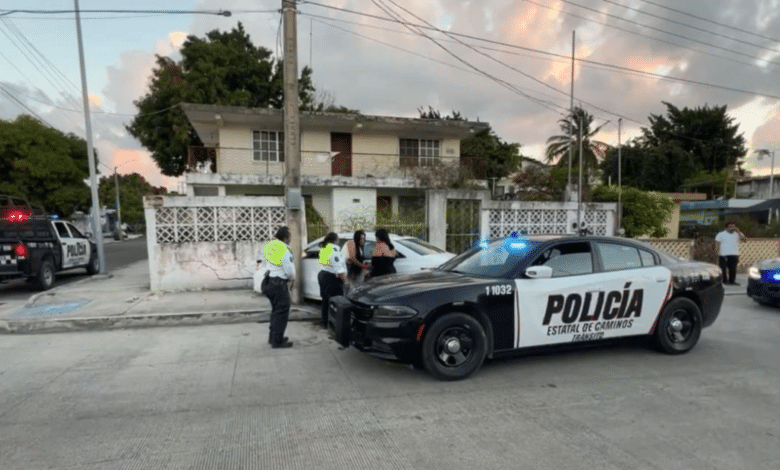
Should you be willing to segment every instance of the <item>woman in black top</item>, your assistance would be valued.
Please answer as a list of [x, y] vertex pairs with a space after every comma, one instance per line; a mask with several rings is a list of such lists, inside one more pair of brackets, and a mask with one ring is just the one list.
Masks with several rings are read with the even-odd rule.
[[372, 269], [371, 273], [372, 277], [395, 273], [394, 262], [397, 254], [386, 230], [384, 229], [378, 229], [376, 232], [376, 240], [371, 261]]

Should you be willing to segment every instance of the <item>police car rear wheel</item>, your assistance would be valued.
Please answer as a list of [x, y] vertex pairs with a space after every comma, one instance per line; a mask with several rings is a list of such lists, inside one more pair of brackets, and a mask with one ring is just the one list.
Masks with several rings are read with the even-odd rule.
[[701, 334], [702, 324], [701, 312], [694, 302], [686, 298], [677, 298], [670, 301], [664, 309], [659, 319], [656, 331], [656, 342], [661, 351], [670, 354], [680, 354], [690, 351], [696, 344]]
[[37, 288], [41, 290], [47, 290], [51, 288], [54, 284], [55, 276], [54, 266], [51, 260], [47, 259], [47, 260], [42, 261], [37, 274], [35, 278], [35, 283]]
[[100, 265], [98, 257], [95, 255], [93, 255], [86, 269], [88, 274], [91, 275], [97, 274], [100, 270]]
[[469, 315], [461, 313], [450, 313], [436, 320], [426, 334], [423, 344], [421, 356], [424, 367], [437, 378], [443, 380], [457, 380], [466, 378], [477, 370], [483, 362], [487, 351], [487, 342], [485, 333], [479, 322]]

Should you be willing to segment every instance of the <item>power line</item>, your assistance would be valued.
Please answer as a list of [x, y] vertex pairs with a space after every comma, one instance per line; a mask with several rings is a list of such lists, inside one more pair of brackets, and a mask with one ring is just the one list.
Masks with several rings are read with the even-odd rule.
[[753, 56], [731, 49], [719, 46], [668, 31], [643, 24], [642, 23], [626, 19], [588, 7], [576, 3], [568, 0], [558, 0], [558, 1], [602, 15], [629, 23], [641, 27], [666, 34], [717, 49], [733, 53], [734, 54], [770, 64], [780, 66], [780, 63]]
[[[709, 83], [693, 81], [672, 76], [663, 75], [625, 67], [620, 67], [621, 69], [642, 75], [646, 75], [669, 81], [675, 81], [698, 84], [702, 86], [748, 94], [755, 96], [770, 98], [775, 99], [780, 99], [776, 96]], [[510, 48], [532, 52], [548, 56], [570, 60], [572, 58], [563, 55], [522, 46], [505, 43], [498, 41], [461, 33], [449, 32], [449, 34], [498, 45]], [[319, 6], [353, 14], [378, 19], [383, 21], [399, 23], [399, 22], [391, 19], [375, 15], [318, 3], [308, 0], [301, 0], [301, 3], [309, 4]], [[575, 60], [579, 62], [585, 62], [606, 67], [614, 68], [618, 68], [618, 66], [577, 58]], [[561, 10], [556, 10], [550, 7], [533, 2], [529, 0], [524, 0], [539, 6], [564, 13], [572, 14]], [[420, 25], [414, 26], [425, 29], [436, 29]], [[695, 50], [697, 52], [707, 54], [706, 52]]]
[[[540, 100], [529, 95], [515, 88], [510, 84], [476, 67], [455, 54], [432, 38], [421, 31], [418, 30], [417, 34], [428, 39], [457, 60], [478, 73], [511, 90], [521, 95], [547, 109], [556, 112], [554, 109], [550, 108], [550, 105], [557, 106], [557, 105]], [[396, 21], [411, 30], [416, 26], [396, 18]], [[396, 16], [391, 12], [386, 10], [384, 6], [378, 4], [376, 0], [371, 0], [374, 4], [391, 16]]]
[[780, 51], [758, 44], [722, 34], [706, 29], [694, 26], [688, 23], [685, 23], [674, 20], [647, 12], [640, 9], [627, 6], [611, 0], [601, 0], [603, 1], [620, 7], [632, 11], [664, 21], [691, 29], [727, 39], [773, 52], [779, 53]]
[[730, 25], [718, 22], [669, 7], [659, 4], [649, 0], [639, 0], [639, 1], [664, 9], [686, 16], [694, 18], [708, 23], [727, 28], [757, 37], [775, 42], [780, 43], [780, 40], [743, 29]]
[[[231, 12], [221, 10], [217, 11], [199, 10], [130, 10], [126, 9], [122, 10], [86, 10], [80, 9], [78, 13], [140, 13], [163, 14], [204, 14], [225, 16], [227, 17], [231, 16]], [[76, 10], [25, 10], [0, 10], [0, 16], [7, 16], [15, 13], [48, 14], [57, 14], [76, 13]]]
[[0, 91], [3, 91], [5, 93], [20, 106], [28, 111], [41, 122], [52, 128], [55, 128], [53, 126], [18, 99], [2, 86], [0, 84]]

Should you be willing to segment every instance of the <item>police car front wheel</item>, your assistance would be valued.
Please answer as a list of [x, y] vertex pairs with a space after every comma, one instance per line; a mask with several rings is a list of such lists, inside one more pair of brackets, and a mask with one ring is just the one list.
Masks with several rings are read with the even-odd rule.
[[689, 351], [695, 346], [700, 336], [702, 328], [702, 319], [699, 307], [690, 299], [679, 297], [670, 301], [663, 310], [659, 319], [656, 331], [656, 342], [660, 350], [669, 354], [681, 354]]
[[477, 370], [483, 362], [487, 351], [487, 340], [484, 330], [478, 321], [465, 313], [451, 313], [441, 317], [435, 321], [427, 332], [423, 342], [421, 356], [424, 367], [435, 377], [442, 380], [458, 380], [466, 378]]

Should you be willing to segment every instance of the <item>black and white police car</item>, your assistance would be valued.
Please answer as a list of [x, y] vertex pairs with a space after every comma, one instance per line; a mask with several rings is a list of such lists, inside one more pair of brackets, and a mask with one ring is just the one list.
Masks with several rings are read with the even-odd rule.
[[757, 302], [763, 305], [769, 305], [780, 306], [780, 257], [761, 260], [748, 269], [748, 274], [747, 295]]
[[681, 260], [638, 241], [620, 238], [591, 236], [578, 237], [562, 236], [509, 237], [491, 241], [485, 240], [436, 269], [410, 274], [396, 274], [369, 281], [330, 301], [329, 322], [336, 342], [385, 359], [423, 365], [432, 375], [443, 380], [464, 379], [477, 370], [486, 358], [498, 357], [529, 348], [609, 339], [629, 336], [652, 335], [661, 351], [672, 354], [685, 353], [695, 346], [703, 328], [713, 324], [719, 313], [724, 295], [721, 268], [709, 263]]

